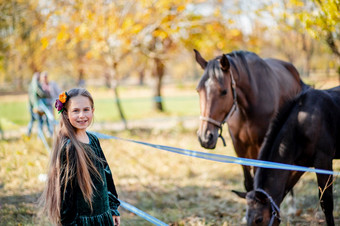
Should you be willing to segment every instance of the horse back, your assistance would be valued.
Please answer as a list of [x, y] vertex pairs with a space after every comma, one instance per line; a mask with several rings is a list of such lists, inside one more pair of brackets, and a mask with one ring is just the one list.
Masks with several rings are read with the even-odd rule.
[[289, 85], [287, 82], [291, 82], [299, 84], [300, 82], [301, 81], [299, 72], [297, 70], [294, 65], [288, 62], [277, 59], [271, 58], [266, 58], [265, 61], [274, 73], [273, 76], [276, 76], [278, 80], [284, 84]]
[[294, 65], [288, 62], [277, 59], [272, 58], [268, 58], [264, 60], [270, 65], [272, 65], [272, 69], [277, 70], [277, 69], [281, 70], [286, 69], [290, 74], [296, 81], [300, 81], [300, 75], [298, 71], [297, 70]]
[[[265, 141], [261, 149], [259, 159], [270, 161], [279, 161], [280, 155], [285, 156], [284, 162], [288, 164], [300, 164], [308, 166], [312, 166], [314, 159], [323, 159], [325, 155], [334, 158], [340, 158], [340, 124], [340, 90], [340, 86], [327, 90], [317, 90], [312, 88], [305, 90], [296, 97], [285, 103], [273, 120], [267, 133]], [[280, 150], [281, 154], [277, 155], [279, 147], [286, 147]], [[273, 149], [278, 150], [273, 152]]]
[[259, 113], [254, 115], [257, 121], [259, 114], [264, 114], [263, 115], [272, 117], [284, 103], [297, 95], [302, 89], [302, 82], [299, 74], [295, 67], [290, 63], [280, 60], [272, 58], [261, 58], [257, 55], [250, 52], [239, 54], [239, 55], [243, 62], [238, 64], [243, 66], [244, 70], [240, 70], [239, 77], [237, 80], [237, 86], [243, 91], [249, 103], [246, 105], [253, 109], [248, 112]]
[[340, 133], [340, 86], [325, 90], [319, 90], [311, 89], [302, 94], [298, 102], [299, 108], [297, 118], [300, 132], [309, 142], [313, 142], [317, 140], [315, 151], [322, 149], [323, 153], [328, 156], [332, 156], [335, 158], [340, 158], [340, 139], [339, 141]]

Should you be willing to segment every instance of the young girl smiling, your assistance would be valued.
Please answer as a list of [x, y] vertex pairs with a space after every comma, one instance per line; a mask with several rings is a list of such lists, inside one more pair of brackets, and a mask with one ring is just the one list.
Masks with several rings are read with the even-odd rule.
[[56, 134], [56, 138], [51, 156], [48, 175], [47, 185], [41, 198], [41, 202], [51, 221], [57, 225], [120, 225], [120, 220], [119, 213], [117, 209], [120, 204], [110, 169], [100, 145], [98, 138], [92, 134], [86, 131], [92, 122], [94, 110], [94, 104], [92, 96], [87, 90], [83, 89], [75, 88], [61, 94], [56, 102], [55, 106], [61, 115], [60, 120], [60, 127]]

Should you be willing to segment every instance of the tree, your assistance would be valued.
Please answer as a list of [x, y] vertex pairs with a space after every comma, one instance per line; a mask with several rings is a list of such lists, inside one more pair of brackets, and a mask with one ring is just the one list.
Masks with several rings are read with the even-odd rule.
[[[278, 19], [276, 20], [277, 24], [277, 28], [278, 34], [276, 34], [277, 38], [277, 42], [275, 47], [287, 57], [289, 61], [297, 65], [300, 63], [304, 64], [300, 71], [305, 75], [309, 77], [311, 66], [311, 61], [315, 48], [316, 43], [304, 28], [298, 16], [299, 15], [306, 10], [306, 6], [302, 5], [296, 5], [292, 7], [289, 1], [286, 0], [281, 2], [281, 10]], [[298, 62], [301, 58], [303, 62]]]
[[46, 55], [44, 39], [42, 39], [40, 31], [43, 27], [44, 23], [43, 22], [46, 16], [40, 10], [39, 1], [35, 0], [29, 1], [24, 1], [15, 0], [11, 1], [2, 1], [0, 6], [1, 12], [1, 20], [0, 24], [1, 34], [0, 49], [1, 47], [0, 60], [4, 74], [4, 80], [10, 81], [15, 83], [19, 89], [24, 89], [24, 81], [31, 76], [34, 71], [40, 71], [46, 59]]
[[[304, 6], [305, 10], [297, 15], [304, 27], [312, 36], [317, 39], [324, 40], [327, 44], [334, 55], [340, 60], [340, 0], [330, 0], [326, 1], [316, 0], [309, 1], [295, 0], [290, 0], [293, 7], [300, 6]], [[339, 74], [339, 83], [340, 81], [340, 73]], [[338, 71], [340, 72], [340, 65]]]

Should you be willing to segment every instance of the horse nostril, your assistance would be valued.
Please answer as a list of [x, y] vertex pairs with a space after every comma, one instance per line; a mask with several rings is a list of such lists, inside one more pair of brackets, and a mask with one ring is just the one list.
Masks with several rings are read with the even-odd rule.
[[263, 217], [257, 217], [259, 218], [255, 219], [255, 223], [258, 224], [263, 222]]
[[208, 139], [209, 141], [213, 139], [213, 134], [211, 133], [208, 134]]

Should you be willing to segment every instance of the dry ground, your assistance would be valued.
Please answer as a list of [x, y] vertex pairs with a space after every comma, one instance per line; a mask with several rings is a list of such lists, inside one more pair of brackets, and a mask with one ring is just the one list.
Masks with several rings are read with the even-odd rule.
[[[240, 225], [245, 212], [245, 201], [238, 198], [231, 191], [232, 189], [243, 190], [242, 173], [240, 165], [219, 163], [175, 154], [123, 141], [111, 140], [101, 140], [102, 146], [114, 175], [115, 182], [121, 199], [131, 204], [157, 218], [171, 225]], [[23, 138], [0, 142], [0, 177], [1, 181], [0, 194], [0, 225], [49, 225], [46, 218], [37, 216], [38, 209], [35, 203], [41, 192], [44, 185], [39, 179], [39, 175], [45, 173], [48, 160], [48, 155], [40, 141], [33, 137], [29, 139]], [[296, 203], [297, 210], [296, 215], [286, 215], [288, 203], [284, 202], [282, 206], [283, 225], [324, 225], [318, 202], [315, 175], [307, 172], [295, 187]], [[137, 129], [117, 133], [108, 131], [100, 131], [120, 137], [200, 151], [207, 151], [200, 148], [193, 129], [189, 130], [179, 125], [173, 128], [165, 130], [151, 129]], [[122, 218], [122, 225], [150, 225], [150, 223], [121, 208]], [[337, 224], [340, 224], [340, 186], [337, 178], [334, 183], [334, 191], [335, 217]], [[228, 147], [224, 148], [219, 140], [217, 149], [211, 152], [229, 155], [235, 155], [228, 138]], [[336, 160], [334, 170], [340, 171], [340, 162]]]
[[[234, 195], [231, 190], [243, 190], [243, 177], [240, 165], [220, 163], [183, 156], [123, 141], [111, 140], [101, 140], [102, 146], [114, 175], [115, 182], [121, 199], [131, 204], [157, 218], [171, 225], [199, 226], [204, 225], [241, 225], [242, 219], [245, 214], [246, 203]], [[17, 134], [6, 140], [0, 140], [0, 225], [49, 225], [46, 217], [37, 215], [39, 209], [35, 203], [42, 191], [44, 183], [39, 176], [47, 172], [48, 154], [40, 140], [33, 136], [29, 139]], [[187, 126], [182, 122], [165, 127], [157, 126], [148, 120], [148, 125], [139, 124], [130, 131], [118, 131], [105, 124], [95, 124], [91, 129], [120, 137], [193, 150], [208, 152], [209, 151], [200, 147], [196, 137], [196, 128]], [[324, 225], [323, 216], [318, 203], [316, 178], [315, 174], [306, 173], [297, 184], [294, 189], [295, 193], [295, 202], [297, 210], [294, 214], [288, 216], [287, 212], [291, 202], [286, 201], [281, 205], [282, 217], [282, 225]], [[150, 225], [150, 223], [124, 209], [120, 208], [122, 226]], [[339, 177], [334, 180], [334, 214], [336, 225], [340, 225], [340, 188]], [[220, 140], [216, 149], [210, 152], [234, 156], [234, 152], [229, 138], [227, 148], [223, 147]], [[337, 79], [316, 81], [316, 88], [326, 88], [334, 86], [338, 83]], [[340, 171], [340, 160], [334, 160], [334, 170]], [[10, 98], [18, 99], [18, 96], [1, 97], [1, 101], [11, 101]], [[98, 93], [95, 98], [100, 98], [106, 93]]]

